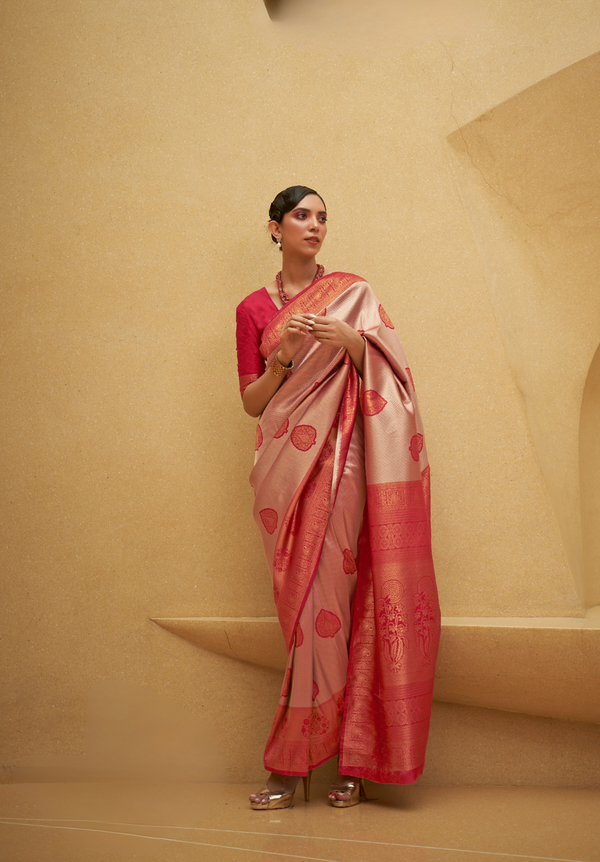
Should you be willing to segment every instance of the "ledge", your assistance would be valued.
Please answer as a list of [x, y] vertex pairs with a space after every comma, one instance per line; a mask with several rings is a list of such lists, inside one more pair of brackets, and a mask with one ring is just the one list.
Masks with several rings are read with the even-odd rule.
[[153, 622], [170, 632], [206, 649], [244, 661], [283, 671], [286, 665], [287, 655], [285, 644], [279, 625], [277, 617], [186, 617], [182, 618], [153, 618]]
[[593, 612], [582, 618], [443, 618], [441, 639], [434, 694], [436, 700], [576, 721], [600, 723], [600, 618]]
[[[508, 618], [466, 617], [442, 618], [442, 631], [434, 695], [436, 700], [575, 721], [600, 723], [600, 608], [594, 608], [581, 618]], [[276, 617], [190, 617], [186, 618], [154, 618], [153, 622], [170, 632], [206, 649], [240, 660], [278, 670], [286, 668], [286, 650]]]

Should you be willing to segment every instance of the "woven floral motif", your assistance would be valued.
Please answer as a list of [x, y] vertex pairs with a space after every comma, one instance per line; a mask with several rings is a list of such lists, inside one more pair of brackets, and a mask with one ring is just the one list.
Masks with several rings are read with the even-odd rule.
[[405, 370], [410, 380], [413, 390], [415, 389], [414, 381], [410, 367], [406, 367]]
[[274, 559], [274, 566], [277, 571], [281, 572], [285, 572], [289, 568], [291, 556], [290, 551], [286, 549], [281, 548], [276, 551]]
[[274, 435], [275, 439], [278, 439], [288, 432], [289, 426], [289, 419], [286, 418], [285, 422], [282, 425]]
[[433, 640], [437, 631], [437, 593], [433, 579], [429, 577], [424, 577], [419, 580], [418, 591], [414, 596], [414, 607], [415, 625], [419, 650], [426, 662], [430, 661]]
[[295, 635], [295, 647], [298, 648], [303, 644], [304, 640], [304, 636], [303, 631], [300, 625], [298, 625]]
[[265, 508], [259, 512], [261, 520], [265, 529], [269, 534], [273, 534], [276, 528], [277, 528], [278, 518], [277, 512], [273, 509], [269, 508]]
[[423, 435], [417, 432], [411, 439], [409, 447], [409, 450], [414, 461], [418, 461], [420, 453], [423, 448]]
[[429, 526], [427, 521], [408, 521], [396, 523], [376, 525], [370, 528], [371, 550], [376, 551], [401, 550], [399, 549], [426, 547], [429, 542]]
[[378, 393], [374, 390], [371, 389], [364, 392], [363, 397], [363, 411], [365, 415], [370, 416], [377, 415], [383, 410], [387, 403], [387, 401]]
[[413, 725], [427, 720], [431, 707], [431, 692], [427, 694], [388, 702], [385, 722], [387, 727]]
[[384, 647], [385, 655], [392, 669], [399, 670], [406, 651], [408, 647], [408, 629], [402, 600], [404, 592], [404, 588], [398, 580], [388, 580], [382, 586], [381, 597], [378, 603], [378, 615], [380, 622], [380, 632]]
[[387, 704], [386, 715], [386, 726], [405, 726], [411, 723], [410, 718], [410, 714], [406, 700], [399, 700], [397, 701], [392, 701]]
[[356, 562], [354, 557], [352, 553], [349, 549], [345, 549], [343, 555], [343, 569], [346, 574], [351, 574], [357, 571], [357, 567]]
[[319, 711], [318, 707], [314, 707], [311, 712], [311, 716], [304, 720], [302, 728], [302, 734], [307, 738], [310, 736], [317, 736], [325, 734], [329, 730], [330, 724], [329, 720]]
[[256, 434], [255, 451], [259, 450], [263, 442], [263, 433], [260, 424], [258, 424], [256, 430]]
[[319, 687], [316, 681], [314, 680], [313, 679], [312, 690], [312, 700], [315, 701], [319, 693]]
[[335, 613], [322, 608], [317, 617], [315, 624], [315, 628], [319, 636], [323, 638], [334, 637], [341, 627], [341, 623], [338, 617]]
[[316, 443], [317, 433], [315, 427], [308, 425], [297, 425], [293, 430], [291, 434], [291, 439], [294, 446], [301, 451], [308, 451]]
[[388, 329], [395, 329], [389, 316], [381, 304], [379, 306], [379, 314], [382, 321]]

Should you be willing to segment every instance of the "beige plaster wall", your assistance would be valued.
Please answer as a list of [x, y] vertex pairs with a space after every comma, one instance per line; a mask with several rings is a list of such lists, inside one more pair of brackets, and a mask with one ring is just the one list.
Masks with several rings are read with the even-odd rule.
[[[450, 141], [458, 156], [457, 177], [490, 284], [492, 300], [513, 373], [524, 403], [528, 422], [578, 590], [587, 607], [600, 603], [600, 569], [594, 564], [582, 538], [581, 505], [591, 510], [594, 505], [580, 499], [580, 430], [594, 437], [591, 423], [580, 422], [584, 389], [600, 336], [600, 293], [597, 286], [600, 269], [600, 122], [597, 109], [600, 98], [600, 54], [595, 54], [536, 84], [451, 135]], [[585, 484], [586, 494], [596, 495], [594, 480]], [[589, 525], [585, 538], [593, 543], [595, 530]], [[582, 476], [593, 466], [584, 459]]]
[[600, 432], [600, 348], [598, 348], [590, 365], [583, 394], [580, 418], [579, 449], [579, 473], [581, 492], [582, 545], [582, 560], [584, 574], [591, 601], [600, 604]]
[[[280, 188], [299, 181], [320, 189], [330, 210], [330, 232], [322, 262], [366, 276], [394, 320], [410, 357], [425, 418], [433, 472], [435, 555], [445, 615], [578, 616], [583, 612], [473, 232], [457, 183], [448, 135], [495, 105], [599, 49], [600, 31], [595, 2], [495, 3], [465, 29], [378, 44], [379, 32], [391, 33], [384, 16], [367, 41], [352, 15], [322, 33], [270, 22], [259, 0], [152, 3], [5, 0], [1, 24], [2, 286], [3, 345], [1, 430], [4, 451], [1, 523], [4, 589], [2, 727], [4, 778], [87, 755], [86, 714], [98, 685], [147, 689], [193, 715], [218, 737], [219, 767], [241, 781], [259, 776], [262, 747], [277, 694], [276, 674], [197, 649], [150, 623], [150, 616], [271, 615], [274, 608], [252, 516], [248, 474], [252, 460], [254, 424], [241, 410], [235, 374], [233, 309], [240, 298], [273, 277], [278, 258], [264, 228], [267, 203]], [[491, 740], [499, 725], [480, 718]]]

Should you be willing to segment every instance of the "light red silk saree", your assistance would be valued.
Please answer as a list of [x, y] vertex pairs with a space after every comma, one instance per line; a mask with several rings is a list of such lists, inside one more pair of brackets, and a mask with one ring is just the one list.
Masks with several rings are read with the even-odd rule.
[[268, 361], [279, 348], [279, 333], [284, 322], [294, 313], [326, 314], [343, 320], [363, 334], [366, 342], [362, 382], [346, 351], [319, 344], [309, 334], [297, 355], [293, 372], [269, 403], [257, 426], [256, 461], [250, 478], [256, 497], [254, 512], [271, 572], [277, 613], [288, 649], [288, 665], [278, 708], [265, 753], [265, 767], [273, 772], [300, 775], [340, 752], [339, 772], [383, 783], [410, 784], [423, 772], [440, 627], [440, 614], [431, 553], [429, 506], [429, 471], [418, 407], [410, 371], [391, 321], [365, 281], [348, 273], [332, 273], [316, 281], [284, 306], [263, 331], [261, 352]]

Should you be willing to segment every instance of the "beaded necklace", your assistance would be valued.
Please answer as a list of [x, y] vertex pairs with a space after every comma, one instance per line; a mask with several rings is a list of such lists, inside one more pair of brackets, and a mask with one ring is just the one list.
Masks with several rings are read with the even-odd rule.
[[[283, 304], [286, 304], [289, 300], [289, 298], [285, 292], [283, 287], [281, 270], [276, 276], [276, 281], [280, 297]], [[324, 268], [320, 263], [317, 267], [315, 276], [310, 284], [312, 284], [324, 275]]]

